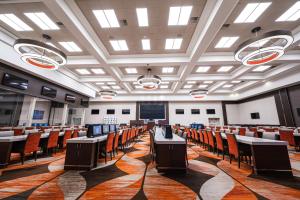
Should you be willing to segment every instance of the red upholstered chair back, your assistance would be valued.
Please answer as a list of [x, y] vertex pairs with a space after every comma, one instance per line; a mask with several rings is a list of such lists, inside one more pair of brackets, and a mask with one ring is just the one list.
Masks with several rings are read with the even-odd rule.
[[246, 134], [246, 128], [241, 127], [240, 129], [239, 127], [239, 135], [245, 136]]
[[217, 126], [215, 131], [220, 131], [221, 127], [219, 126]]
[[25, 144], [24, 149], [24, 153], [29, 153], [38, 151], [39, 147], [40, 137], [41, 137], [41, 133], [31, 133], [29, 134], [28, 134]]
[[293, 130], [279, 130], [280, 138], [280, 140], [285, 141], [287, 141], [289, 145], [294, 146], [295, 146], [295, 141], [293, 133]]
[[67, 143], [67, 140], [71, 138], [72, 136], [72, 130], [65, 130], [65, 132], [63, 138], [63, 148], [65, 148]]
[[209, 144], [208, 141], [208, 136], [206, 131], [204, 129], [203, 134], [204, 142], [205, 144]]
[[197, 141], [199, 140], [198, 134], [196, 130], [197, 129], [193, 129], [194, 134], [196, 142]]
[[114, 139], [114, 143], [113, 148], [116, 149], [118, 148], [119, 136], [119, 132], [117, 132]]
[[210, 146], [215, 147], [214, 138], [213, 133], [212, 135], [212, 131], [207, 131], [209, 144]]
[[127, 134], [129, 130], [130, 129], [126, 129], [124, 130], [123, 130], [121, 143], [124, 144], [126, 143], [127, 139]]
[[115, 133], [111, 132], [107, 135], [106, 148], [106, 152], [111, 152], [113, 150], [114, 140], [114, 134]]
[[186, 128], [187, 138], [191, 138], [191, 133], [189, 128]]
[[233, 127], [228, 128], [230, 129], [230, 132], [234, 131], [232, 130], [237, 130], [235, 129], [237, 128]]
[[255, 127], [251, 127], [248, 129], [252, 132], [257, 133], [257, 128]]
[[272, 128], [262, 128], [267, 132], [274, 132], [274, 129]]
[[222, 150], [220, 151], [224, 151], [224, 149], [223, 140], [220, 132], [218, 131], [216, 131], [215, 134], [216, 141], [217, 145], [217, 149]]
[[73, 131], [72, 138], [75, 138], [79, 136], [79, 130], [77, 129]]
[[25, 127], [25, 130], [33, 130], [35, 128], [33, 127]]
[[57, 147], [59, 134], [59, 131], [50, 131], [48, 139], [47, 148], [53, 148]]
[[228, 145], [229, 150], [229, 154], [234, 155], [235, 158], [238, 158], [239, 154], [238, 146], [235, 134], [226, 134]]
[[23, 135], [23, 128], [19, 128], [21, 129], [18, 128], [17, 129], [13, 129], [14, 133], [14, 136]]
[[204, 130], [200, 129], [199, 129], [198, 133], [199, 131], [200, 142], [203, 143], [204, 141], [203, 135], [203, 131]]
[[228, 126], [223, 126], [223, 129], [228, 129]]
[[195, 139], [195, 137], [193, 129], [191, 129], [191, 138], [194, 139]]

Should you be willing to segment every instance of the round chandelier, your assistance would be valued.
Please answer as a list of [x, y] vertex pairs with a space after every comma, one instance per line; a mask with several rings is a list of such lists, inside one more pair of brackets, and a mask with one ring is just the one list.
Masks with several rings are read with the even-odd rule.
[[150, 90], [157, 89], [161, 82], [161, 78], [160, 77], [156, 75], [152, 75], [151, 73], [151, 69], [149, 67], [147, 75], [143, 75], [138, 77], [137, 82], [140, 85], [145, 89]]
[[251, 32], [256, 34], [256, 37], [250, 39], [242, 43], [237, 49], [234, 56], [236, 60], [240, 62], [246, 66], [251, 66], [262, 65], [270, 62], [277, 59], [283, 55], [286, 48], [290, 46], [293, 41], [293, 37], [291, 32], [286, 30], [277, 30], [265, 33], [261, 35], [257, 35], [261, 28], [262, 27], [255, 27]]
[[[55, 47], [39, 41], [30, 39], [17, 39], [14, 44], [13, 46], [16, 51], [20, 54], [21, 58], [24, 62], [40, 68], [52, 70], [58, 69], [60, 65], [61, 66], [65, 65], [67, 61], [66, 59], [66, 55], [60, 50], [56, 48]], [[47, 35], [43, 34], [44, 39], [51, 39], [51, 37]]]
[[106, 99], [111, 99], [117, 95], [118, 94], [114, 91], [108, 90], [101, 90], [99, 93], [101, 97], [101, 98]]
[[190, 94], [193, 98], [200, 99], [205, 97], [208, 91], [209, 90], [201, 89], [194, 89], [196, 90], [192, 90], [189, 92], [189, 96]]

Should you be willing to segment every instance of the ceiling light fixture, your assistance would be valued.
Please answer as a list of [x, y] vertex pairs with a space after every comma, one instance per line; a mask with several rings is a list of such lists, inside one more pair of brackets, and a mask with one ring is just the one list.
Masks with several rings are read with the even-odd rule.
[[174, 69], [173, 67], [163, 67], [162, 69], [162, 73], [173, 73]]
[[196, 99], [200, 99], [205, 97], [207, 94], [208, 90], [204, 89], [198, 89], [194, 90], [191, 90], [189, 93], [189, 95]]
[[127, 73], [128, 74], [136, 74], [137, 73], [137, 69], [135, 68], [125, 68], [125, 70]]
[[187, 25], [189, 20], [190, 15], [192, 10], [192, 6], [183, 6], [181, 7], [170, 7], [169, 12], [168, 25]]
[[55, 23], [43, 12], [35, 12], [33, 13], [24, 13], [24, 15], [25, 15], [39, 27], [43, 30], [58, 30], [59, 28], [56, 23]]
[[240, 38], [237, 36], [233, 36], [235, 37], [222, 37], [216, 45], [215, 48], [229, 48]]
[[284, 13], [277, 19], [276, 18], [276, 22], [293, 21], [297, 21], [300, 17], [300, 1], [298, 1]]
[[0, 20], [2, 21], [12, 28], [17, 31], [32, 31], [34, 30], [30, 27], [19, 18], [15, 15], [11, 13], [7, 14], [0, 14]]
[[[259, 36], [257, 35], [261, 28], [262, 27], [255, 27], [251, 32], [256, 34], [256, 37], [250, 39], [244, 42], [239, 46], [235, 52], [235, 60], [240, 61], [243, 65], [250, 66], [262, 65], [270, 62], [277, 59], [283, 55], [285, 49], [291, 45], [293, 41], [293, 37], [291, 32], [286, 30], [277, 30], [265, 33]], [[260, 47], [253, 51], [253, 48], [251, 48], [255, 43], [259, 43], [266, 40], [270, 41], [270, 46]]]
[[252, 23], [256, 21], [261, 15], [271, 4], [271, 2], [265, 2], [261, 3], [248, 3], [237, 18], [235, 19], [234, 23]]
[[114, 10], [113, 9], [110, 9], [106, 10], [93, 10], [93, 12], [99, 23], [102, 28], [115, 28], [120, 27], [119, 23]]
[[[65, 54], [60, 50], [52, 46], [40, 41], [29, 39], [17, 39], [14, 44], [13, 46], [16, 51], [20, 54], [21, 58], [24, 62], [37, 67], [45, 69], [54, 70], [58, 69], [61, 66], [65, 65], [67, 61], [67, 58]], [[43, 38], [49, 40], [51, 39], [51, 37], [47, 35], [43, 34]]]
[[128, 49], [127, 43], [126, 40], [110, 40], [111, 45], [115, 51], [127, 51]]
[[107, 90], [101, 90], [99, 93], [101, 97], [101, 98], [106, 99], [110, 99], [114, 98], [117, 94], [115, 91]]
[[178, 38], [172, 39], [173, 38], [169, 38], [167, 40], [166, 38], [165, 47], [166, 50], [175, 49], [180, 49], [181, 45], [183, 39], [182, 38]]
[[157, 89], [161, 82], [161, 78], [160, 77], [156, 75], [152, 75], [151, 73], [151, 69], [149, 67], [148, 69], [148, 73], [145, 75], [139, 76], [137, 80], [138, 84], [142, 86], [145, 89], [150, 90]]
[[76, 69], [77, 72], [82, 75], [87, 75], [91, 74], [89, 70], [85, 69]]
[[60, 45], [64, 47], [67, 51], [72, 52], [80, 52], [82, 51], [75, 42], [71, 41], [67, 41], [69, 42], [59, 42]]
[[230, 71], [233, 67], [234, 66], [222, 66], [216, 71], [219, 72], [226, 72]]
[[148, 25], [148, 17], [147, 8], [136, 8], [137, 17], [138, 19], [138, 23], [140, 27], [147, 27]]
[[195, 71], [198, 73], [203, 73], [207, 72], [210, 68], [210, 66], [199, 66], [197, 70]]
[[262, 72], [270, 68], [271, 67], [273, 66], [270, 65], [263, 65], [259, 66], [251, 71], [255, 72]]
[[95, 74], [105, 74], [104, 70], [101, 68], [92, 68], [91, 71]]
[[151, 50], [150, 41], [150, 39], [142, 39], [141, 42], [142, 42], [142, 46], [143, 50]]

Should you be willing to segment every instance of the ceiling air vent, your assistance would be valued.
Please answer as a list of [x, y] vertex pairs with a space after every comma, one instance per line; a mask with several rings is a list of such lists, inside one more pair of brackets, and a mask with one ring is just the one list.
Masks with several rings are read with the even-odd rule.
[[231, 24], [223, 24], [222, 28], [228, 28], [230, 25]]
[[197, 23], [199, 21], [199, 17], [191, 17], [190, 19], [190, 23]]
[[128, 24], [127, 20], [125, 18], [124, 20], [120, 20], [120, 24], [123, 26], [127, 26]]
[[61, 22], [57, 22], [55, 23], [59, 26], [63, 26], [64, 24]]

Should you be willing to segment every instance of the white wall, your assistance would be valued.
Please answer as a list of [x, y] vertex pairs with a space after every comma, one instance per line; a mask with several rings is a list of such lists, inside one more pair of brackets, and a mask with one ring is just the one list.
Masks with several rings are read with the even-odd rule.
[[[227, 104], [226, 106], [226, 110], [227, 114], [228, 124], [261, 124], [280, 125], [274, 96], [270, 96], [272, 97], [267, 97], [265, 98], [252, 101], [239, 104]], [[260, 114], [260, 119], [251, 119], [251, 113], [254, 113], [257, 112]]]
[[47, 100], [42, 100], [38, 99], [36, 102], [36, 104], [34, 110], [37, 110], [44, 111], [44, 115], [42, 120], [32, 120], [32, 123], [48, 123], [49, 113], [50, 112], [51, 102]]
[[[205, 125], [209, 125], [209, 118], [220, 118], [220, 125], [223, 125], [224, 121], [223, 120], [223, 115], [222, 106], [221, 102], [169, 102], [169, 123], [171, 124], [175, 124], [188, 125], [195, 122], [198, 123], [202, 123]], [[200, 109], [200, 115], [196, 114], [191, 115], [191, 109]], [[215, 109], [216, 113], [217, 114], [206, 114], [206, 109]], [[176, 114], [175, 110], [177, 109], [184, 109], [184, 114]]]
[[[116, 117], [117, 119], [117, 123], [129, 123], [131, 119], [132, 120], [136, 120], [136, 102], [90, 102], [90, 106], [86, 109], [85, 114], [85, 124], [104, 123], [104, 117]], [[99, 115], [91, 115], [91, 110], [93, 109], [98, 109], [100, 110]], [[107, 110], [108, 109], [115, 109], [115, 115], [108, 115], [106, 114]], [[122, 115], [122, 109], [130, 109], [130, 114], [128, 115]]]

